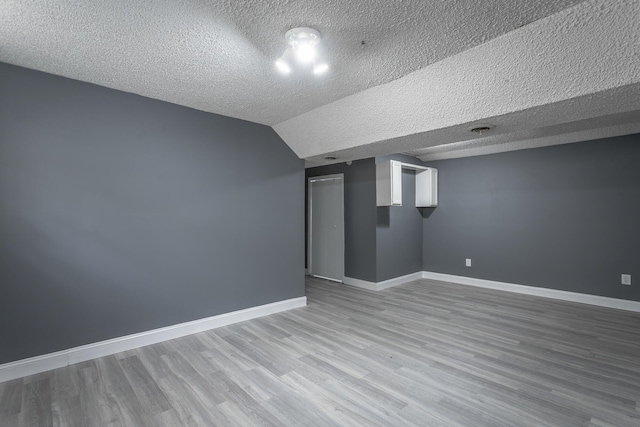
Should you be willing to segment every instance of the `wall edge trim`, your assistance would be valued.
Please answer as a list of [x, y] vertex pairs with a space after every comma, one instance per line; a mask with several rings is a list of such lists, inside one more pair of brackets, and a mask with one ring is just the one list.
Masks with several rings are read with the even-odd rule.
[[503, 291], [573, 302], [635, 312], [640, 312], [640, 302], [635, 301], [567, 291], [539, 287], [502, 282], [433, 272], [423, 271], [423, 278], [428, 279]]
[[417, 272], [402, 276], [379, 282], [371, 282], [359, 279], [351, 278], [345, 276], [343, 280], [344, 284], [369, 290], [379, 291], [395, 286], [418, 280], [423, 278], [422, 271]]
[[0, 365], [0, 382], [8, 381], [93, 359], [193, 334], [296, 308], [307, 306], [307, 297], [303, 296], [252, 307], [209, 317], [111, 339], [29, 358], [6, 363]]
[[369, 290], [376, 291], [422, 279], [434, 280], [503, 291], [547, 298], [591, 305], [640, 313], [640, 301], [635, 301], [553, 289], [495, 281], [426, 271], [422, 271], [380, 282], [372, 282], [344, 276], [343, 284]]

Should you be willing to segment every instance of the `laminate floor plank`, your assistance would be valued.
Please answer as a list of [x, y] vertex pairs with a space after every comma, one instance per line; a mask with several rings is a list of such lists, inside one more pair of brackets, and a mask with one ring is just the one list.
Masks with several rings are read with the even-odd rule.
[[[116, 385], [121, 391], [120, 395], [133, 397], [135, 395], [143, 408], [152, 416], [169, 410], [171, 406], [162, 391], [137, 356], [131, 356], [119, 361], [119, 366], [114, 363], [111, 370], [105, 372], [108, 378], [123, 372], [129, 382], [125, 382], [123, 377], [122, 385], [118, 384]], [[127, 389], [132, 391], [127, 393]], [[121, 370], [117, 369], [121, 366]]]
[[258, 390], [262, 396], [261, 400], [265, 401], [265, 402], [270, 400], [275, 396], [285, 396], [294, 392], [288, 388], [283, 387], [280, 378], [272, 373], [272, 372], [262, 367], [260, 367], [244, 373], [246, 377], [253, 385], [251, 390]]
[[436, 411], [431, 408], [426, 408], [422, 405], [410, 404], [398, 412], [398, 416], [406, 422], [398, 425], [413, 425], [423, 427], [466, 427], [466, 425], [461, 424], [439, 412]]
[[380, 424], [374, 411], [369, 408], [364, 412], [355, 404], [344, 397], [344, 391], [340, 394], [335, 394], [328, 385], [334, 380], [330, 380], [320, 385], [308, 380], [302, 375], [300, 375], [296, 372], [291, 372], [282, 377], [283, 383], [295, 390], [297, 395], [302, 395], [307, 397], [311, 401], [323, 409], [324, 412], [328, 414], [337, 421], [339, 425], [352, 426], [379, 426]]
[[[255, 363], [268, 369], [276, 375], [280, 376], [289, 371], [293, 368], [284, 360], [280, 359], [272, 354], [245, 341], [241, 337], [227, 336], [223, 338], [226, 340], [240, 353], [246, 354]], [[288, 355], [282, 355], [285, 357]]]
[[175, 374], [167, 378], [175, 383], [184, 383], [189, 389], [191, 395], [196, 395], [198, 400], [206, 407], [212, 407], [227, 400], [227, 396], [222, 392], [209, 380], [209, 376], [205, 377], [200, 374], [188, 361], [184, 354], [173, 352], [160, 357]]
[[136, 396], [122, 396], [114, 389], [110, 383], [99, 370], [97, 364], [102, 361], [94, 360], [87, 364], [81, 364], [81, 368], [77, 373], [79, 376], [78, 387], [79, 385], [80, 410], [80, 414], [76, 414], [75, 417], [82, 420], [82, 426], [120, 426], [133, 425], [133, 423], [138, 423], [138, 425], [146, 425], [136, 416], [131, 416], [126, 407], [122, 407], [122, 399], [132, 399]]
[[226, 342], [222, 345], [214, 345], [207, 350], [201, 353], [202, 357], [209, 363], [218, 370], [234, 370], [232, 371], [241, 370], [246, 371], [257, 368], [260, 364], [241, 354], [232, 346]]
[[22, 378], [2, 383], [3, 389], [0, 395], [0, 422], [5, 418], [7, 419], [20, 413], [22, 409], [22, 403], [24, 383], [24, 379]]
[[243, 410], [237, 405], [231, 401], [227, 401], [217, 405], [220, 416], [219, 424], [222, 424], [232, 426], [250, 426], [255, 424], [251, 418], [247, 416]]
[[323, 426], [340, 427], [341, 425], [335, 420], [328, 417], [326, 409], [314, 402], [310, 404], [308, 399], [297, 396], [289, 396], [281, 394], [270, 398], [265, 404], [265, 407], [278, 418], [281, 426], [291, 427], [306, 426]]
[[155, 415], [150, 418], [148, 422], [155, 427], [174, 427], [178, 426], [187, 425], [180, 418], [176, 410], [172, 408], [172, 409], [163, 412]]
[[50, 389], [50, 382], [48, 377], [37, 381], [30, 382], [25, 385], [23, 399], [20, 424], [26, 426], [53, 426], [53, 420]]
[[[173, 409], [167, 412], [175, 411], [175, 415], [181, 422], [176, 425], [193, 427], [215, 425], [216, 421], [214, 417], [213, 407], [207, 397], [194, 390], [190, 383], [176, 377], [174, 378], [161, 378], [157, 381], [171, 405]], [[157, 416], [161, 419], [170, 415], [163, 413]]]
[[[298, 404], [303, 404], [307, 411], [310, 425], [317, 425], [314, 423], [319, 423], [319, 425], [343, 425], [351, 423], [355, 421], [345, 414], [350, 411], [338, 397], [328, 391], [325, 385], [328, 381], [318, 382], [310, 380], [304, 375], [298, 375], [295, 371], [284, 375], [280, 379], [281, 383], [286, 385], [289, 392], [285, 395], [278, 395], [288, 403], [286, 412], [288, 419], [300, 419]], [[273, 399], [268, 402], [273, 404]]]
[[253, 398], [227, 375], [222, 372], [217, 372], [211, 375], [212, 379], [214, 385], [229, 398], [229, 400], [236, 404], [247, 418], [252, 420], [252, 424], [263, 426], [277, 426], [280, 424], [277, 418], [267, 410], [257, 401]]
[[80, 396], [74, 396], [63, 398], [56, 397], [55, 401], [52, 404], [53, 426], [57, 427], [74, 426], [79, 426], [83, 425], [83, 411], [81, 405]]
[[640, 427], [640, 314], [422, 279], [379, 292], [363, 290], [315, 278], [307, 278], [308, 306], [200, 333], [0, 384], [0, 426], [306, 426], [561, 426]]
[[108, 397], [113, 401], [118, 409], [119, 417], [123, 419], [123, 424], [128, 425], [132, 424], [143, 425], [148, 425], [145, 418], [158, 412], [155, 405], [141, 399], [137, 394], [135, 388], [140, 387], [140, 384], [132, 384], [125, 374], [119, 362], [122, 362], [114, 356], [108, 356], [95, 360], [98, 374], [98, 382], [104, 386]]
[[73, 368], [68, 366], [49, 372], [51, 376], [52, 397], [54, 401], [61, 399], [68, 399], [78, 397], [79, 392], [78, 383], [79, 378], [74, 364]]
[[359, 392], [355, 389], [337, 381], [329, 381], [323, 386], [326, 390], [333, 394], [354, 411], [362, 414], [366, 414], [366, 418], [370, 421], [370, 425], [374, 424], [379, 426], [398, 425], [408, 426], [413, 425], [403, 420], [399, 415], [400, 409], [388, 405], [374, 396], [370, 396]]

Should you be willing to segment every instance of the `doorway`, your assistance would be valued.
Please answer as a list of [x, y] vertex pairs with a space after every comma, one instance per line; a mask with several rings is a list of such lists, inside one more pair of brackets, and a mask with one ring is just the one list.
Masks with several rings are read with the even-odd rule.
[[316, 277], [342, 282], [344, 277], [344, 174], [308, 177], [308, 216], [308, 262], [309, 274]]

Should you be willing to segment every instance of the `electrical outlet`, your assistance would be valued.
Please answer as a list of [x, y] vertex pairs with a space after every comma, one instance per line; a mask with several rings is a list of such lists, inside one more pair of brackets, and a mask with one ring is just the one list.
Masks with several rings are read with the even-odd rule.
[[471, 259], [466, 259], [466, 267], [471, 267]]
[[621, 277], [621, 284], [626, 285], [631, 285], [631, 275], [629, 274], [622, 274]]

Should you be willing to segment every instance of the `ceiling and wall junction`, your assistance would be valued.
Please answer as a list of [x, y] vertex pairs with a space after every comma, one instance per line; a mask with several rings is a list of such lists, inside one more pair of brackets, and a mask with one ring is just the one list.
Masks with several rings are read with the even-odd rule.
[[[497, 0], [492, 2], [423, 0], [351, 2], [336, 0], [312, 1], [207, 0], [102, 2], [49, 0], [36, 2], [1, 0], [0, 5], [0, 61], [55, 74], [211, 112], [273, 126], [292, 150], [310, 166], [400, 152], [428, 160], [467, 156], [585, 140], [640, 132], [640, 3], [635, 0]], [[283, 36], [288, 29], [299, 26], [313, 27], [322, 33], [324, 53], [332, 69], [322, 78], [304, 74], [280, 75], [273, 65], [284, 49]], [[481, 136], [468, 131], [478, 123], [490, 123], [496, 127]], [[338, 158], [330, 162], [323, 158], [330, 155]]]

